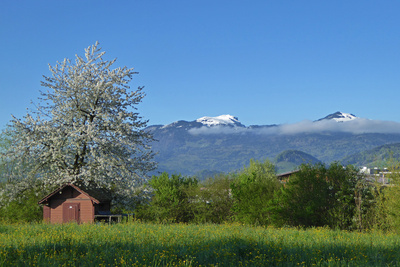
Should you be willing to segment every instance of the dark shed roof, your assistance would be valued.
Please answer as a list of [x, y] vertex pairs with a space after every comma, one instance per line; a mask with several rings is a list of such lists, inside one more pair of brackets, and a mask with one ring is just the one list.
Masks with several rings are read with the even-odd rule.
[[295, 170], [291, 171], [283, 173], [277, 175], [278, 178], [281, 179], [289, 177], [294, 174], [300, 171], [301, 170]]
[[44, 204], [51, 198], [56, 194], [61, 191], [65, 188], [67, 187], [71, 187], [81, 193], [89, 197], [94, 203], [98, 204], [102, 202], [107, 202], [111, 201], [111, 195], [109, 191], [105, 189], [92, 187], [79, 186], [69, 183], [65, 184], [46, 196], [37, 203], [40, 204]]

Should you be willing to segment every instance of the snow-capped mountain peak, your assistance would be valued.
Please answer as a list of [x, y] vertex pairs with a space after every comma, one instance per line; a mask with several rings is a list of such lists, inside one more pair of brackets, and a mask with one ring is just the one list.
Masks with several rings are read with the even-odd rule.
[[344, 113], [339, 111], [325, 117], [319, 120], [333, 120], [337, 122], [343, 122], [353, 120], [359, 118], [354, 115], [349, 113]]
[[355, 115], [347, 113], [343, 113], [341, 112], [339, 116], [337, 118], [333, 118], [334, 120], [339, 122], [353, 120], [357, 118]]
[[219, 115], [221, 116], [213, 117], [209, 117], [205, 116], [198, 119], [195, 121], [201, 123], [206, 126], [215, 126], [219, 125], [230, 126], [243, 126], [238, 119], [238, 118], [231, 115]]

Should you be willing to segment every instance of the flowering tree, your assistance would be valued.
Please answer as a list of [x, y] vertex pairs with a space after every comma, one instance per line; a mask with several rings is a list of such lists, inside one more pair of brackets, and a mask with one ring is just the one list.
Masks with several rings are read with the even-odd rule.
[[[97, 43], [85, 49], [85, 57], [77, 56], [74, 64], [68, 59], [49, 67], [52, 77], [43, 77], [42, 86], [47, 87], [46, 91], [41, 91], [41, 96], [35, 110], [28, 114], [21, 120], [13, 117], [11, 123], [13, 134], [13, 144], [4, 155], [10, 161], [25, 164], [22, 169], [20, 165], [15, 167], [18, 172], [18, 177], [13, 179], [18, 182], [20, 189], [28, 186], [34, 181], [39, 181], [46, 186], [52, 187], [68, 182], [113, 189], [120, 194], [125, 195], [141, 185], [148, 171], [154, 169], [153, 154], [148, 144], [153, 138], [144, 128], [148, 122], [140, 117], [136, 110], [144, 95], [142, 86], [134, 91], [129, 90], [128, 84], [136, 72], [127, 67], [110, 69], [117, 59], [109, 61], [103, 59], [104, 53]], [[24, 170], [24, 175], [19, 174], [20, 169]]]

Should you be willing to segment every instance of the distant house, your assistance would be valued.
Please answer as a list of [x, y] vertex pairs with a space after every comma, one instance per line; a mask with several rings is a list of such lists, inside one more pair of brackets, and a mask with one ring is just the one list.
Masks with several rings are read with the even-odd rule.
[[83, 223], [93, 223], [96, 216], [103, 216], [106, 214], [110, 214], [111, 202], [111, 198], [110, 194], [107, 190], [96, 188], [79, 187], [73, 184], [67, 183], [43, 198], [37, 203], [43, 205], [43, 220], [52, 223], [66, 223], [70, 222]]
[[381, 169], [377, 167], [376, 167], [372, 169], [366, 167], [362, 167], [361, 169], [360, 167], [360, 173], [364, 174], [369, 182], [376, 182], [386, 185], [390, 184], [390, 178], [392, 174], [393, 173], [386, 168]]
[[288, 179], [293, 175], [300, 171], [301, 170], [296, 170], [292, 171], [283, 173], [277, 175], [277, 178], [283, 183], [285, 183], [290, 180]]

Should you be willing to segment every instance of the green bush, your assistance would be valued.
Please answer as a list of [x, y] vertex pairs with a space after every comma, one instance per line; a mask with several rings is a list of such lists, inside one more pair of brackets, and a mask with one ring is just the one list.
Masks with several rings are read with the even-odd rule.
[[392, 160], [390, 164], [389, 183], [388, 185], [384, 185], [376, 183], [377, 190], [375, 192], [375, 208], [374, 212], [375, 218], [375, 227], [379, 229], [393, 231], [400, 234], [400, 201], [399, 203], [400, 195], [400, 163]]
[[267, 160], [262, 162], [251, 160], [249, 166], [239, 173], [237, 175], [231, 184], [233, 200], [233, 209], [235, 220], [242, 223], [266, 225], [270, 223], [270, 219], [271, 215], [269, 206], [273, 198], [275, 191], [279, 189], [281, 183], [276, 179], [275, 166]]
[[42, 207], [37, 203], [39, 199], [38, 192], [37, 188], [32, 188], [20, 193], [16, 200], [10, 201], [4, 199], [0, 209], [0, 221], [5, 222], [11, 223], [24, 222], [37, 222], [42, 221], [43, 215], [42, 211]]
[[194, 216], [193, 222], [198, 223], [220, 223], [232, 221], [232, 210], [233, 200], [230, 191], [230, 184], [232, 180], [229, 175], [221, 174], [209, 179], [208, 179], [200, 185], [196, 187], [193, 187], [189, 194], [192, 200], [191, 205]]
[[193, 221], [194, 215], [190, 204], [191, 200], [188, 191], [191, 187], [196, 187], [198, 183], [197, 179], [183, 176], [176, 174], [169, 175], [169, 174], [165, 172], [158, 176], [153, 176], [148, 185], [153, 191], [153, 196], [150, 202], [146, 204], [142, 204], [137, 207], [136, 213], [136, 217], [147, 221], [168, 222], [174, 222], [176, 223]]
[[286, 184], [275, 194], [273, 204], [271, 210], [272, 211], [274, 224], [281, 226], [283, 225], [313, 227], [324, 226], [349, 230], [366, 228], [366, 224], [365, 219], [367, 215], [367, 211], [371, 204], [372, 200], [371, 187], [357, 169], [352, 166], [345, 167], [336, 162], [327, 167], [323, 164], [307, 165], [302, 165], [299, 172], [292, 176]]

